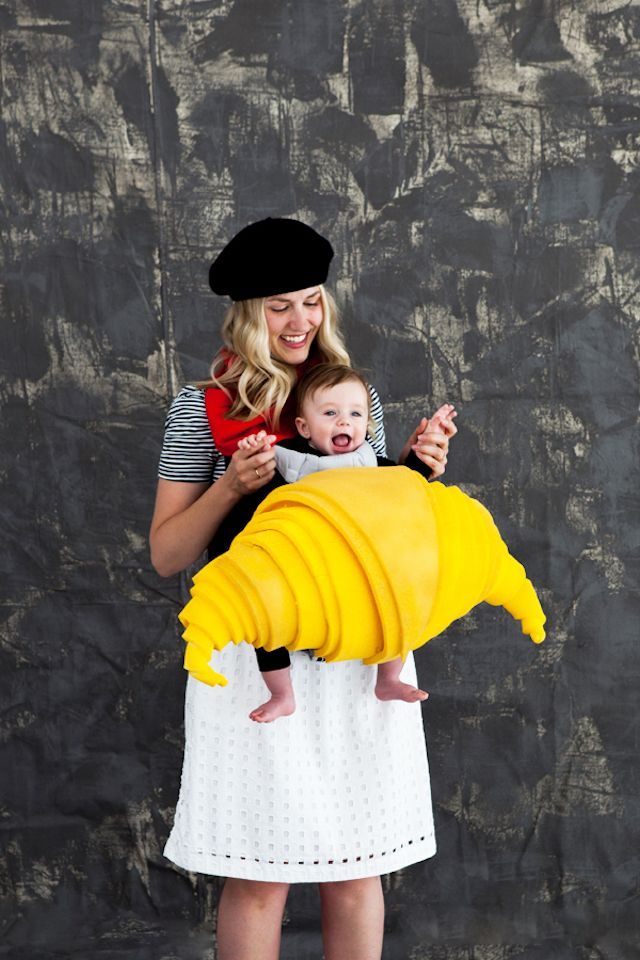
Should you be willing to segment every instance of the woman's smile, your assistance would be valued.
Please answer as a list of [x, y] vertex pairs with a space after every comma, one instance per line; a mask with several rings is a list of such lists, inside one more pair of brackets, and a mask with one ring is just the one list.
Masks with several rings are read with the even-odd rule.
[[298, 349], [305, 346], [308, 338], [308, 332], [301, 334], [282, 334], [280, 339], [283, 340], [286, 346], [291, 349]]

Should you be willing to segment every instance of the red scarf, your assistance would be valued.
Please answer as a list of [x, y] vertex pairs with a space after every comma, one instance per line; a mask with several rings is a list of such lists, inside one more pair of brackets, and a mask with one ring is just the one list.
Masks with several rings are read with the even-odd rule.
[[[248, 421], [229, 418], [227, 415], [234, 401], [222, 389], [215, 387], [205, 388], [205, 407], [210, 428], [217, 450], [225, 456], [231, 456], [238, 448], [237, 444], [240, 439], [263, 430], [275, 435], [278, 441], [296, 436], [297, 432], [295, 425], [295, 399], [293, 390], [289, 396], [281, 413], [278, 431], [270, 429], [265, 415], [258, 416]], [[306, 370], [320, 362], [319, 358], [314, 357], [295, 367], [299, 379]], [[225, 371], [234, 358], [233, 354], [223, 350], [222, 354]]]

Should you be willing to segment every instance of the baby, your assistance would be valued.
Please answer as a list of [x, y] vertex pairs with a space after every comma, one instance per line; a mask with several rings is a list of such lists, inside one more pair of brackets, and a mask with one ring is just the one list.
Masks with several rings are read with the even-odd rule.
[[[375, 430], [370, 413], [370, 396], [365, 380], [358, 372], [347, 366], [322, 364], [312, 368], [298, 384], [296, 426], [300, 436], [288, 441], [281, 441], [275, 448], [277, 472], [265, 495], [276, 486], [296, 480], [318, 470], [360, 466], [395, 466], [394, 462], [377, 455], [366, 439], [368, 430], [372, 435]], [[289, 653], [284, 647], [268, 652], [261, 649], [256, 650], [260, 672], [272, 697], [249, 714], [255, 722], [268, 722], [295, 712], [295, 698], [291, 680]], [[398, 659], [378, 664], [375, 694], [381, 700], [423, 701], [429, 693], [399, 680], [404, 661]], [[456, 416], [453, 406], [447, 403], [439, 409], [429, 423], [431, 429], [437, 429]], [[265, 445], [265, 433], [260, 433], [241, 439], [238, 445], [242, 450]], [[405, 465], [417, 470], [428, 479], [432, 471], [411, 451]]]

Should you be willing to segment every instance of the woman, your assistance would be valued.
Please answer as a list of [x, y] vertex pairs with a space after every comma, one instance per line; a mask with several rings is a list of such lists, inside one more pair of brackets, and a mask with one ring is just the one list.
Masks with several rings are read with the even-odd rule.
[[[227, 877], [218, 909], [217, 937], [220, 960], [277, 960], [282, 915], [290, 882], [319, 882], [325, 959], [377, 960], [381, 956], [384, 912], [380, 876], [435, 853], [426, 751], [419, 704], [383, 703], [368, 695], [376, 673], [358, 662], [323, 664], [300, 652], [292, 654], [292, 667], [302, 709], [276, 724], [252, 724], [247, 715], [262, 688], [253, 650], [244, 644], [223, 650], [215, 664], [231, 681], [228, 687], [214, 689], [188, 677], [185, 713], [185, 755], [180, 796], [165, 855], [185, 869]], [[323, 287], [334, 251], [326, 240], [301, 221], [269, 218], [244, 228], [224, 249], [209, 271], [212, 290], [235, 301], [224, 319], [225, 346], [214, 364], [214, 389], [184, 388], [172, 405], [167, 421], [155, 509], [150, 532], [152, 562], [160, 575], [171, 576], [196, 561], [207, 547], [215, 554], [215, 534], [222, 520], [249, 494], [270, 481], [276, 468], [270, 444], [238, 450], [238, 440], [261, 429], [279, 439], [294, 436], [293, 411], [288, 401], [299, 375], [316, 361], [349, 363], [331, 299]], [[430, 432], [425, 417], [404, 446], [401, 462], [412, 448], [437, 477], [444, 472], [449, 438], [457, 431], [450, 420], [443, 432]], [[385, 455], [381, 402], [372, 390], [373, 412], [378, 428], [374, 448]], [[402, 678], [415, 683], [415, 665], [409, 657]]]

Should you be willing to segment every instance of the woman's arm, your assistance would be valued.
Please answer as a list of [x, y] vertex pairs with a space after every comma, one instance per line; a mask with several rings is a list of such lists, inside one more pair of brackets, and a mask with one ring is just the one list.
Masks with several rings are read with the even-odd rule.
[[215, 484], [178, 482], [159, 479], [154, 512], [149, 535], [152, 565], [161, 576], [168, 577], [184, 569], [198, 558], [206, 548], [222, 520], [240, 498], [233, 496], [222, 476]]
[[264, 433], [264, 444], [251, 450], [239, 450], [233, 455], [225, 473], [212, 485], [202, 482], [191, 483], [159, 479], [150, 533], [151, 561], [159, 575], [168, 577], [184, 569], [198, 558], [206, 548], [220, 524], [229, 512], [245, 495], [258, 489], [270, 481], [275, 471], [275, 455], [271, 445], [276, 439]]

